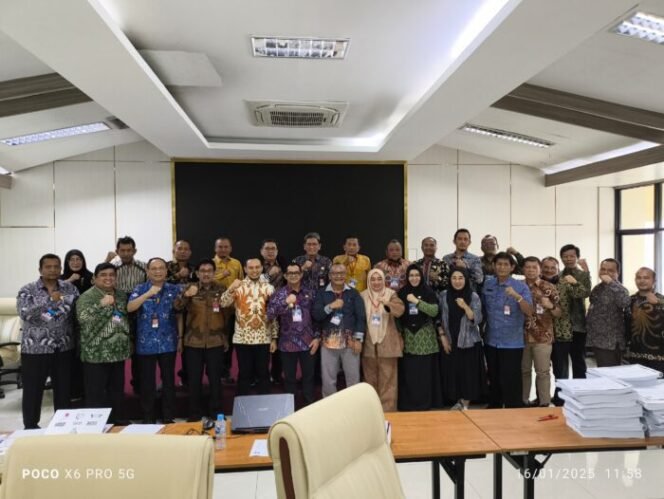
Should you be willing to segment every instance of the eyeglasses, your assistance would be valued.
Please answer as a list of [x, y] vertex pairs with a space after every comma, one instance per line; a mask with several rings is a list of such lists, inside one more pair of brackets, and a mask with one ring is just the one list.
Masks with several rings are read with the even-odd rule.
[[298, 276], [302, 273], [300, 272], [286, 272], [285, 275], [288, 276]]

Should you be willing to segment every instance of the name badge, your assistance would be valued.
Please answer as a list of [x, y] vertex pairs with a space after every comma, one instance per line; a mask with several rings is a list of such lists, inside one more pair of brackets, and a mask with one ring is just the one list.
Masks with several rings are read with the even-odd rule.
[[54, 310], [50, 309], [42, 314], [41, 315], [42, 319], [47, 322], [51, 321], [56, 314], [56, 313]]
[[343, 316], [343, 314], [339, 312], [335, 312], [333, 316], [331, 317], [330, 321], [332, 325], [338, 326], [341, 324]]
[[115, 310], [114, 311], [112, 315], [112, 323], [117, 325], [121, 324], [122, 320], [122, 315], [119, 311]]
[[319, 280], [319, 287], [325, 287], [325, 281], [324, 277], [320, 277]]
[[408, 306], [409, 311], [409, 315], [417, 315], [418, 313], [417, 305], [413, 303], [409, 303]]
[[511, 314], [511, 310], [510, 306], [506, 304], [505, 306], [504, 304], [504, 308], [503, 312], [505, 316], [510, 316]]
[[220, 304], [218, 300], [216, 298], [213, 300], [212, 307], [214, 313], [219, 313], [220, 311]]
[[356, 288], [357, 282], [357, 280], [353, 278], [354, 279], [350, 279], [349, 283], [348, 283], [351, 288]]
[[538, 303], [537, 305], [536, 303], [536, 314], [541, 315], [542, 313], [543, 315], [545, 311], [542, 305]]
[[295, 322], [302, 322], [302, 311], [300, 307], [299, 306], [295, 306], [292, 310], [292, 321]]
[[400, 281], [399, 277], [391, 277], [390, 280], [390, 287], [393, 289], [398, 289]]
[[380, 326], [381, 324], [381, 314], [375, 313], [371, 315], [371, 325], [376, 326]]
[[151, 321], [151, 326], [153, 329], [157, 329], [159, 326], [159, 320], [157, 315], [155, 314], [153, 314]]

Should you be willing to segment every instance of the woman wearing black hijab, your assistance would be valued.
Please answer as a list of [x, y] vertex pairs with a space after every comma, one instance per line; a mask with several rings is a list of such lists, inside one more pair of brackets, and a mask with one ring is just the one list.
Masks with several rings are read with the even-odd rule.
[[407, 283], [398, 293], [399, 297], [407, 306], [405, 313], [399, 319], [400, 326], [404, 339], [404, 351], [399, 372], [399, 410], [407, 411], [426, 410], [442, 406], [438, 356], [439, 346], [434, 321], [439, 312], [438, 300], [434, 291], [426, 285], [421, 270], [415, 265], [410, 265], [407, 270]]
[[[80, 295], [92, 287], [93, 275], [87, 268], [85, 257], [81, 251], [77, 249], [72, 249], [66, 253], [64, 261], [64, 271], [60, 279], [67, 281], [74, 285], [78, 290]], [[79, 353], [79, 334], [78, 325], [76, 322], [75, 326], [76, 348], [76, 354], [73, 358], [71, 366], [71, 397], [72, 401], [83, 398], [83, 367]]]
[[484, 359], [479, 328], [482, 317], [480, 297], [472, 290], [471, 279], [466, 269], [453, 267], [450, 273], [450, 286], [440, 294], [440, 303], [442, 327], [438, 330], [443, 346], [441, 357], [441, 366], [443, 390], [443, 396], [445, 400], [458, 401], [452, 409], [467, 410], [470, 401], [480, 399], [484, 393], [485, 379]]
[[72, 249], [66, 253], [64, 261], [64, 271], [60, 279], [70, 282], [77, 288], [80, 295], [92, 287], [93, 273], [87, 269], [86, 261], [82, 252], [77, 249]]

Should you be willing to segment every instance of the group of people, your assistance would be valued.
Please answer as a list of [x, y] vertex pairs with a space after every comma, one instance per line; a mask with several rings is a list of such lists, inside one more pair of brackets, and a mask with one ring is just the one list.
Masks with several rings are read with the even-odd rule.
[[[287, 261], [280, 255], [277, 240], [263, 240], [258, 257], [240, 261], [232, 257], [232, 241], [224, 236], [215, 241], [213, 257], [192, 265], [189, 241], [176, 241], [170, 262], [156, 256], [145, 263], [135, 259], [136, 243], [131, 237], [122, 237], [104, 261], [89, 272], [82, 252], [72, 249], [62, 262], [56, 254], [46, 254], [39, 260], [39, 279], [21, 288], [17, 301], [18, 314], [24, 320], [22, 337], [23, 415], [25, 428], [38, 427], [45, 382], [50, 375], [56, 409], [67, 408], [80, 382], [86, 407], [112, 407], [111, 422], [123, 424], [125, 361], [131, 358], [132, 384], [140, 399], [144, 422], [155, 422], [156, 366], [161, 378], [161, 419], [168, 424], [175, 418], [175, 367], [177, 353], [182, 354], [182, 377], [189, 389], [189, 420], [216, 415], [221, 409], [222, 379], [228, 378], [234, 350], [238, 373], [236, 395], [269, 393], [272, 382], [282, 379], [286, 392], [296, 393], [299, 365], [304, 403], [314, 402], [316, 373], [320, 376], [322, 397], [335, 393], [341, 371], [347, 387], [363, 379], [376, 389], [385, 411], [437, 409], [447, 403], [464, 410], [471, 401], [487, 400], [490, 407], [561, 404], [559, 397], [551, 398], [551, 365], [555, 378], [568, 378], [571, 363], [573, 377], [585, 377], [585, 347], [591, 347], [599, 366], [620, 364], [624, 359], [664, 369], [664, 296], [654, 293], [655, 272], [645, 267], [636, 272], [637, 293], [631, 296], [619, 281], [620, 263], [610, 258], [601, 262], [598, 285], [591, 287], [590, 271], [575, 245], [561, 247], [562, 272], [557, 257], [524, 257], [513, 248], [499, 253], [497, 239], [489, 234], [481, 240], [482, 257], [470, 253], [471, 233], [461, 228], [453, 235], [454, 251], [438, 259], [436, 239], [427, 236], [421, 244], [423, 258], [411, 263], [404, 258], [400, 241], [389, 241], [384, 259], [372, 267], [356, 236], [345, 238], [343, 253], [331, 259], [320, 254], [322, 240], [317, 232], [304, 235], [304, 254]], [[208, 407], [202, 407], [203, 373], [209, 385]], [[534, 366], [537, 400], [529, 400]]]

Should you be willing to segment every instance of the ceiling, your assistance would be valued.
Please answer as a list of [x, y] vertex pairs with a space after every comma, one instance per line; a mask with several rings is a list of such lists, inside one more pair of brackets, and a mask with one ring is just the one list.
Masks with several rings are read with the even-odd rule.
[[[138, 140], [147, 140], [171, 157], [297, 160], [411, 160], [436, 143], [553, 172], [563, 164], [643, 142], [626, 136], [492, 107], [493, 103], [525, 83], [664, 113], [658, 82], [664, 81], [663, 46], [613, 35], [607, 30], [634, 7], [633, 0], [463, 0], [421, 0], [415, 3], [392, 0], [339, 1], [329, 3], [295, 0], [286, 3], [267, 0], [240, 2], [153, 0], [70, 0], [66, 2], [3, 0], [0, 21], [0, 88], [3, 82], [57, 72], [90, 98], [89, 102], [0, 117], [0, 138], [97, 121], [114, 115], [130, 128], [22, 146], [0, 146], [0, 166], [16, 171], [49, 161]], [[246, 101], [345, 101], [349, 107], [339, 128], [298, 129], [255, 127]], [[276, 59], [252, 57], [251, 35], [350, 38], [349, 52], [344, 60]], [[205, 55], [221, 80], [221, 85], [165, 85], [159, 68], [152, 69], [140, 55], [142, 50], [187, 52]], [[465, 122], [527, 134], [554, 142], [554, 147], [540, 149], [458, 131]], [[664, 2], [653, 0], [640, 3], [638, 9], [664, 16]]]

